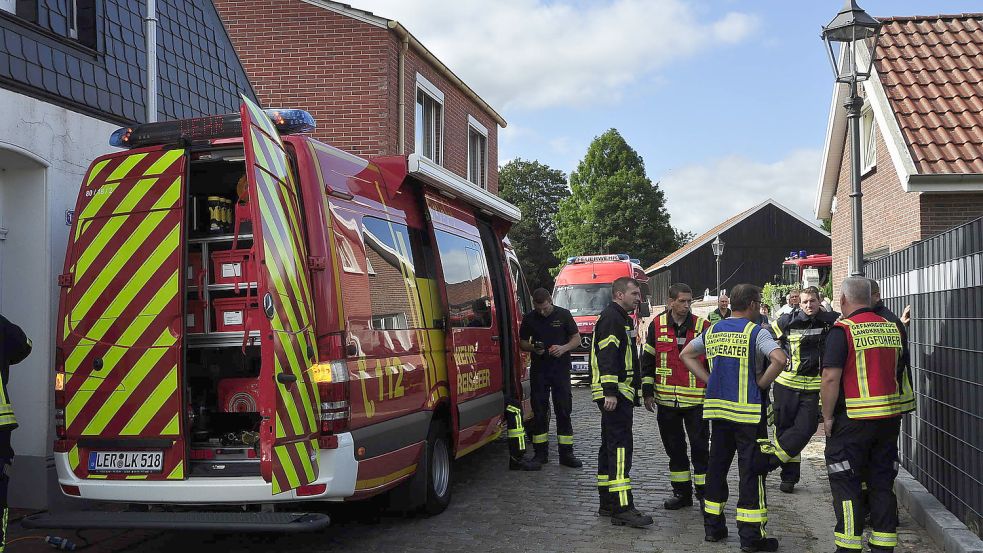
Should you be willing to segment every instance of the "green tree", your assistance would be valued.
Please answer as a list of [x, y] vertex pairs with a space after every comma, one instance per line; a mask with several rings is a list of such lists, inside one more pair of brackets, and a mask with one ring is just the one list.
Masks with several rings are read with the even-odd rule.
[[570, 195], [565, 174], [537, 161], [514, 159], [500, 168], [499, 183], [501, 197], [520, 208], [523, 219], [511, 228], [509, 235], [531, 290], [541, 287], [552, 289], [554, 282], [549, 270], [560, 262], [553, 253], [560, 248], [557, 238], [555, 217], [561, 201]]
[[647, 266], [674, 251], [690, 234], [675, 230], [671, 225], [663, 191], [646, 176], [643, 160], [627, 143], [615, 128], [594, 139], [570, 180], [571, 195], [561, 203], [557, 219], [557, 235], [561, 245], [556, 255], [561, 259], [574, 255], [626, 253], [641, 260], [643, 266]]

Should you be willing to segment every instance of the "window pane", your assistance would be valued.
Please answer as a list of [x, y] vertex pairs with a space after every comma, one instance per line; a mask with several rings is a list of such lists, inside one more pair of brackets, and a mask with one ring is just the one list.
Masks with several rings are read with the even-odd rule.
[[451, 327], [491, 327], [491, 308], [492, 304], [487, 270], [479, 243], [438, 230], [436, 235], [441, 263], [443, 270], [448, 299], [449, 323]]
[[425, 95], [422, 90], [417, 90], [417, 98], [415, 120], [415, 152], [426, 156], [425, 150], [426, 138], [425, 128], [427, 124], [424, 115], [424, 111]]
[[434, 127], [432, 146], [433, 154], [431, 158], [438, 164], [442, 164], [442, 124], [443, 120], [442, 113], [442, 105], [432, 98], [430, 100], [433, 107], [433, 129]]
[[371, 269], [368, 274], [372, 320], [370, 325], [376, 330], [420, 328], [418, 300], [414, 270], [414, 262], [408, 229], [405, 225], [370, 217], [363, 217], [363, 234], [368, 265]]
[[533, 309], [531, 301], [531, 295], [522, 275], [521, 269], [517, 262], [513, 259], [509, 259], [509, 267], [520, 311], [523, 315], [530, 312]]

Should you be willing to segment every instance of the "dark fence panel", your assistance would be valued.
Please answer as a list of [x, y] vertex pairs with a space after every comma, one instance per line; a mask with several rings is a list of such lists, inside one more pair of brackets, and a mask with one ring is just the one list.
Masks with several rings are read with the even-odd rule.
[[909, 472], [977, 534], [981, 534], [983, 510], [983, 222], [981, 218], [866, 265], [866, 275], [879, 281], [886, 304], [899, 315], [910, 304], [911, 316], [909, 335], [917, 411], [904, 422], [901, 439], [901, 461]]

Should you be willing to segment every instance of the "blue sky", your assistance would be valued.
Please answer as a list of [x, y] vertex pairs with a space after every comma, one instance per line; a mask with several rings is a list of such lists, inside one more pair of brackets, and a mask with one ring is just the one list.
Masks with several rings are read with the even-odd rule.
[[[510, 126], [500, 130], [499, 163], [518, 157], [537, 160], [569, 174], [583, 156], [592, 138], [615, 127], [645, 159], [648, 176], [664, 188], [673, 225], [699, 234], [720, 221], [769, 197], [811, 219], [831, 96], [832, 75], [819, 31], [843, 5], [842, 0], [594, 0], [505, 0], [491, 3], [478, 0], [352, 0], [352, 5], [400, 22], [505, 117]], [[860, 5], [873, 16], [921, 15], [981, 11], [979, 1], [861, 0]]]

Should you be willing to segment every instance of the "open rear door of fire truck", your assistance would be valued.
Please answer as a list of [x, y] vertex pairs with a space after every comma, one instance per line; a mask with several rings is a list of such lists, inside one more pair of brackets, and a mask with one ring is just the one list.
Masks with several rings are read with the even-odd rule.
[[308, 279], [307, 252], [298, 186], [290, 165], [290, 159], [279, 134], [267, 114], [244, 96], [241, 111], [249, 191], [248, 200], [253, 227], [256, 262], [259, 270], [258, 289], [263, 315], [260, 321], [252, 321], [250, 327], [261, 330], [262, 362], [260, 391], [263, 420], [261, 428], [261, 473], [272, 485], [274, 495], [311, 483], [317, 479], [319, 449], [317, 439], [320, 411], [319, 395], [308, 370], [317, 363], [317, 350], [313, 327], [313, 298]]

